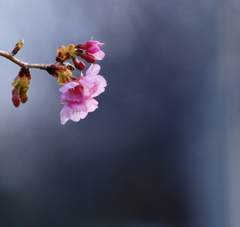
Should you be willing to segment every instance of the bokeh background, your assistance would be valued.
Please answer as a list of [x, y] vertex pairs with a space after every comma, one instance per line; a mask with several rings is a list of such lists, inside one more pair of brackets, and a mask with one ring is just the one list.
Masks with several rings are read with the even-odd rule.
[[[88, 0], [48, 1], [13, 0], [0, 2], [0, 50], [11, 51], [20, 38], [25, 40], [25, 46], [15, 57], [30, 63], [49, 63], [54, 62], [57, 46], [83, 43], [92, 38], [104, 43], [105, 59], [99, 63], [102, 68], [100, 74], [106, 78], [108, 85], [105, 92], [98, 97], [99, 108], [78, 123], [68, 121], [64, 126], [60, 125], [59, 113], [62, 107], [59, 103], [60, 91], [56, 80], [43, 70], [31, 69], [32, 77], [28, 102], [16, 109], [11, 102], [11, 83], [19, 71], [19, 67], [6, 59], [0, 58], [1, 71], [0, 122], [0, 227], [24, 227], [28, 226], [41, 227], [80, 227], [236, 227], [240, 226], [240, 195], [239, 163], [240, 159], [240, 63], [240, 3], [236, 0], [223, 1], [219, 0]], [[77, 70], [74, 75], [79, 76]]]

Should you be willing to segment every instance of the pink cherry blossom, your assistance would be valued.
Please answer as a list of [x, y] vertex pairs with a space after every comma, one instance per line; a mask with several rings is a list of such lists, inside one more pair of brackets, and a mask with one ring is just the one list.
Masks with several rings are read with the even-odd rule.
[[86, 42], [87, 50], [87, 52], [92, 53], [93, 53], [93, 54], [98, 52], [99, 50], [100, 52], [100, 47], [105, 44], [103, 43], [98, 42], [100, 41], [95, 41], [91, 40], [91, 41]]
[[105, 58], [105, 53], [101, 50], [100, 50], [97, 52], [93, 54], [91, 53], [88, 54], [94, 56], [96, 60], [103, 60], [104, 56]]
[[70, 119], [76, 122], [80, 121], [80, 119], [84, 119], [87, 116], [88, 112], [93, 112], [97, 107], [98, 109], [98, 103], [95, 99], [91, 98], [87, 98], [83, 101], [79, 102], [74, 102], [70, 101], [65, 104], [60, 113], [60, 116], [61, 124], [65, 125], [64, 124]]
[[76, 48], [83, 49], [90, 53], [94, 54], [98, 52], [99, 51], [101, 46], [105, 44], [103, 43], [98, 42], [100, 41], [96, 41], [90, 40], [83, 44], [79, 44], [76, 46], [74, 47]]
[[73, 82], [66, 83], [59, 89], [62, 94], [60, 100], [60, 102], [67, 102], [71, 101], [72, 102], [80, 102], [84, 99], [83, 88], [84, 87], [80, 86], [79, 82], [71, 81]]
[[87, 116], [88, 112], [93, 112], [98, 106], [98, 102], [92, 97], [95, 97], [104, 91], [107, 85], [106, 81], [103, 77], [98, 74], [100, 70], [100, 66], [96, 64], [92, 64], [87, 71], [85, 75], [77, 81], [73, 81], [65, 84], [59, 89], [62, 94], [60, 98], [60, 101], [65, 104], [60, 113], [61, 124], [65, 124], [69, 119], [77, 122], [81, 119], [83, 119]]
[[76, 122], [80, 120], [80, 119], [84, 119], [87, 115], [88, 114], [87, 109], [87, 107], [84, 102], [67, 102], [63, 107], [60, 113], [60, 116], [61, 124], [63, 124], [63, 125], [70, 119]]
[[82, 49], [86, 51], [86, 53], [79, 53], [79, 57], [80, 56], [88, 62], [90, 63], [94, 63], [96, 59], [97, 60], [101, 60], [105, 57], [105, 53], [101, 50], [100, 49], [101, 46], [105, 44], [103, 43], [98, 42], [100, 41], [96, 41], [90, 40], [85, 43], [76, 45], [75, 48], [80, 49]]
[[[96, 61], [96, 59], [94, 55], [93, 54], [85, 53], [79, 53], [81, 52], [77, 53], [77, 56], [79, 56], [89, 63], [95, 63]], [[77, 50], [79, 50], [78, 48]]]
[[82, 78], [80, 79], [80, 83], [84, 88], [84, 92], [85, 96], [89, 96], [94, 97], [98, 96], [100, 94], [105, 91], [105, 87], [107, 86], [107, 83], [105, 79], [100, 75], [98, 75], [99, 72], [101, 68], [100, 67], [98, 64], [92, 64], [86, 72], [86, 75]]
[[[89, 63], [95, 63], [97, 59], [98, 60], [103, 60], [103, 59], [105, 55], [105, 53], [103, 51], [99, 50], [99, 51], [93, 54], [88, 52], [84, 53], [79, 52], [77, 53], [78, 52], [74, 52], [78, 54], [76, 55], [79, 56], [85, 60]], [[76, 50], [79, 51], [79, 49]]]

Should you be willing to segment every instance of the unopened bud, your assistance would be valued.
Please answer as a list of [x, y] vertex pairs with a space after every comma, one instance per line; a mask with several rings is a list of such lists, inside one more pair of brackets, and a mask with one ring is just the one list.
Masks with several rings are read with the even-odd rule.
[[20, 105], [21, 100], [19, 92], [19, 89], [18, 88], [14, 88], [12, 91], [12, 96], [13, 94], [12, 99], [13, 104], [15, 107], [19, 107]]
[[80, 49], [87, 49], [87, 45], [85, 44], [79, 44], [75, 46], [75, 48]]
[[86, 43], [79, 44], [74, 47], [78, 49], [83, 49], [87, 51], [89, 53], [95, 54], [96, 53], [99, 51], [100, 51], [100, 47], [105, 44], [103, 43], [98, 42], [100, 41], [89, 40], [91, 41], [87, 41]]
[[21, 101], [22, 103], [26, 103], [28, 100], [28, 96], [26, 91], [21, 91], [20, 94]]
[[78, 57], [79, 56], [85, 60], [89, 63], [95, 63], [96, 62], [96, 58], [92, 55], [87, 53], [86, 54], [82, 53], [78, 53]]
[[13, 48], [12, 54], [13, 56], [17, 54], [20, 49], [24, 46], [24, 40], [23, 39], [21, 40], [16, 44], [14, 50]]
[[72, 58], [73, 61], [76, 68], [77, 69], [81, 71], [85, 69], [86, 65], [80, 60], [79, 60], [76, 58]]
[[80, 56], [80, 54], [84, 53], [84, 51], [80, 49], [76, 49], [74, 53], [75, 55]]

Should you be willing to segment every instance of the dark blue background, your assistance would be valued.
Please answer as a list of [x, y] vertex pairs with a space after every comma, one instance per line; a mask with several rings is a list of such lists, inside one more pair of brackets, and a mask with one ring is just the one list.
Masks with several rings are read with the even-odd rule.
[[[20, 38], [25, 40], [25, 46], [15, 57], [30, 63], [49, 63], [54, 62], [57, 46], [82, 43], [92, 38], [104, 43], [105, 59], [99, 63], [102, 67], [100, 74], [106, 78], [108, 85], [105, 92], [98, 97], [99, 108], [78, 123], [68, 122], [65, 126], [60, 125], [59, 113], [62, 107], [59, 103], [60, 92], [56, 79], [41, 70], [33, 69], [28, 102], [16, 109], [11, 102], [11, 83], [20, 68], [4, 58], [0, 58], [1, 71], [0, 122], [0, 226], [71, 227], [131, 226], [190, 227], [230, 227], [228, 160], [228, 137], [227, 116], [232, 107], [228, 105], [229, 93], [234, 80], [224, 78], [230, 64], [225, 63], [231, 40], [226, 38], [226, 33], [230, 34], [225, 16], [229, 14], [223, 2], [215, 0], [194, 1], [160, 0], [105, 0], [35, 1], [25, 0], [23, 1], [0, 2], [1, 18], [0, 50], [11, 51]], [[76, 77], [79, 73], [74, 71]]]

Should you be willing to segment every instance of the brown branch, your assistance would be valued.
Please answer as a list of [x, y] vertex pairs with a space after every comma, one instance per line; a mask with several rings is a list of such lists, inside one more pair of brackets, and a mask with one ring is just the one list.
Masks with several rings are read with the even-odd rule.
[[32, 64], [24, 62], [18, 59], [13, 56], [13, 53], [1, 51], [0, 49], [0, 56], [2, 56], [8, 59], [21, 67], [25, 69], [32, 68], [36, 68], [44, 70], [46, 70], [48, 66], [52, 65], [50, 64]]

